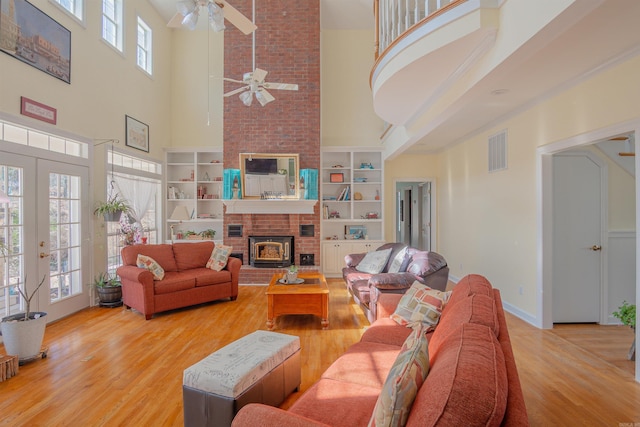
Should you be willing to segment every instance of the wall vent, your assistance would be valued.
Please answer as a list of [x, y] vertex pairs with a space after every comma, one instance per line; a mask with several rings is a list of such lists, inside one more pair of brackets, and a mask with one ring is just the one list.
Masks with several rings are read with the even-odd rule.
[[243, 233], [243, 226], [241, 225], [233, 225], [233, 224], [227, 226], [227, 233], [228, 237], [242, 237]]
[[489, 136], [488, 141], [488, 172], [494, 172], [507, 169], [507, 131], [504, 130], [496, 134]]

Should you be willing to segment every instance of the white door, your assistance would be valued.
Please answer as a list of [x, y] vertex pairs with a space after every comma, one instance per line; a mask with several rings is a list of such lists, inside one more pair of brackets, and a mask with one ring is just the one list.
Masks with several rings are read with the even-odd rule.
[[[44, 283], [31, 303], [31, 310], [48, 312], [48, 323], [89, 306], [89, 291], [84, 284], [90, 281], [83, 273], [90, 271], [89, 243], [88, 168], [13, 154], [3, 153], [0, 168], [6, 172], [0, 178], [6, 181], [11, 201], [7, 206], [9, 221], [0, 224], [2, 231], [1, 237], [10, 243], [10, 267], [5, 275], [5, 283], [12, 285], [19, 283], [22, 287], [26, 286], [30, 294], [43, 279]], [[24, 310], [14, 292], [9, 288], [4, 291], [9, 298], [0, 302], [5, 311], [15, 312]]]
[[553, 323], [573, 323], [600, 322], [601, 261], [601, 205], [602, 201], [601, 182], [601, 166], [595, 162], [588, 153], [560, 153], [553, 156], [553, 319]]
[[427, 251], [431, 251], [431, 182], [425, 182], [422, 188], [422, 210], [421, 233], [421, 239], [422, 249]]

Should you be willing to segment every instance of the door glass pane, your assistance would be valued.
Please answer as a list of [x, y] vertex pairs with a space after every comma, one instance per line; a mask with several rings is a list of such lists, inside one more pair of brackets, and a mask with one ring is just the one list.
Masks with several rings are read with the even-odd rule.
[[81, 262], [80, 237], [80, 220], [81, 216], [80, 207], [80, 180], [77, 176], [54, 173], [49, 173], [49, 230], [50, 242], [49, 247], [50, 299], [52, 303], [71, 296], [81, 293], [82, 289], [80, 269]]
[[16, 285], [21, 286], [24, 275], [24, 231], [23, 208], [24, 197], [23, 186], [23, 169], [0, 164], [0, 187], [9, 197], [10, 201], [6, 203], [0, 203], [0, 241], [6, 248], [5, 256], [0, 258], [0, 318], [22, 311], [22, 302], [15, 288]]

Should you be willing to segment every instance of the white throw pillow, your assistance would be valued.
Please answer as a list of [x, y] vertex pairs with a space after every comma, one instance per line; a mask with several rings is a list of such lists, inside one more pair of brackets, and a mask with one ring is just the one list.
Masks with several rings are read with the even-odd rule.
[[355, 267], [358, 271], [371, 274], [377, 274], [382, 272], [388, 260], [392, 250], [390, 247], [389, 249], [373, 251], [367, 253], [360, 263]]
[[405, 247], [399, 251], [393, 260], [391, 265], [388, 271], [388, 273], [397, 273], [401, 271], [401, 267], [405, 258], [407, 251], [408, 247]]

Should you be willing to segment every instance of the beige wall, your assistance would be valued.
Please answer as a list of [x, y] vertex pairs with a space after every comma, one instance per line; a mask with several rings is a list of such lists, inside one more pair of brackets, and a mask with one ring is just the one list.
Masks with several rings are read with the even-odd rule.
[[[38, 129], [43, 123], [20, 115], [20, 97], [24, 96], [57, 109], [58, 123], [53, 128], [92, 140], [96, 138], [113, 138], [121, 140], [115, 147], [137, 154], [145, 153], [125, 146], [125, 115], [129, 115], [149, 125], [150, 131], [150, 157], [163, 160], [163, 147], [170, 146], [171, 104], [170, 82], [171, 76], [171, 32], [164, 21], [146, 1], [132, 2], [124, 1], [125, 13], [124, 55], [118, 52], [101, 40], [101, 1], [85, 1], [86, 26], [81, 25], [48, 0], [30, 0], [34, 5], [71, 31], [71, 84], [66, 83], [7, 55], [0, 54], [0, 111], [20, 117]], [[136, 31], [138, 14], [153, 30], [153, 78], [143, 72], [136, 66]], [[105, 163], [105, 145], [95, 149], [93, 162], [96, 166], [90, 170], [91, 193], [94, 200], [103, 200], [106, 192]], [[106, 257], [104, 250], [104, 224], [102, 220], [94, 218], [94, 264], [96, 271], [103, 271]]]
[[[637, 76], [640, 71], [640, 57], [635, 57], [552, 97], [529, 109], [439, 154], [438, 195], [438, 220], [439, 250], [450, 263], [452, 275], [459, 277], [472, 272], [488, 276], [496, 287], [501, 289], [504, 300], [523, 312], [535, 317], [537, 310], [536, 284], [538, 279], [537, 228], [537, 189], [536, 148], [619, 123], [638, 118], [637, 102], [640, 92]], [[614, 171], [610, 178], [610, 185], [623, 184], [624, 189], [610, 193], [610, 228], [615, 229], [635, 229], [635, 214], [631, 213], [630, 181]], [[487, 137], [503, 129], [508, 130], [508, 170], [491, 174], [487, 172], [486, 157]], [[626, 203], [619, 203], [623, 197]]]
[[374, 62], [374, 39], [372, 30], [322, 30], [321, 35], [321, 145], [326, 146], [377, 146], [380, 142], [380, 137], [384, 130], [384, 122], [374, 114], [369, 83], [369, 75]]

